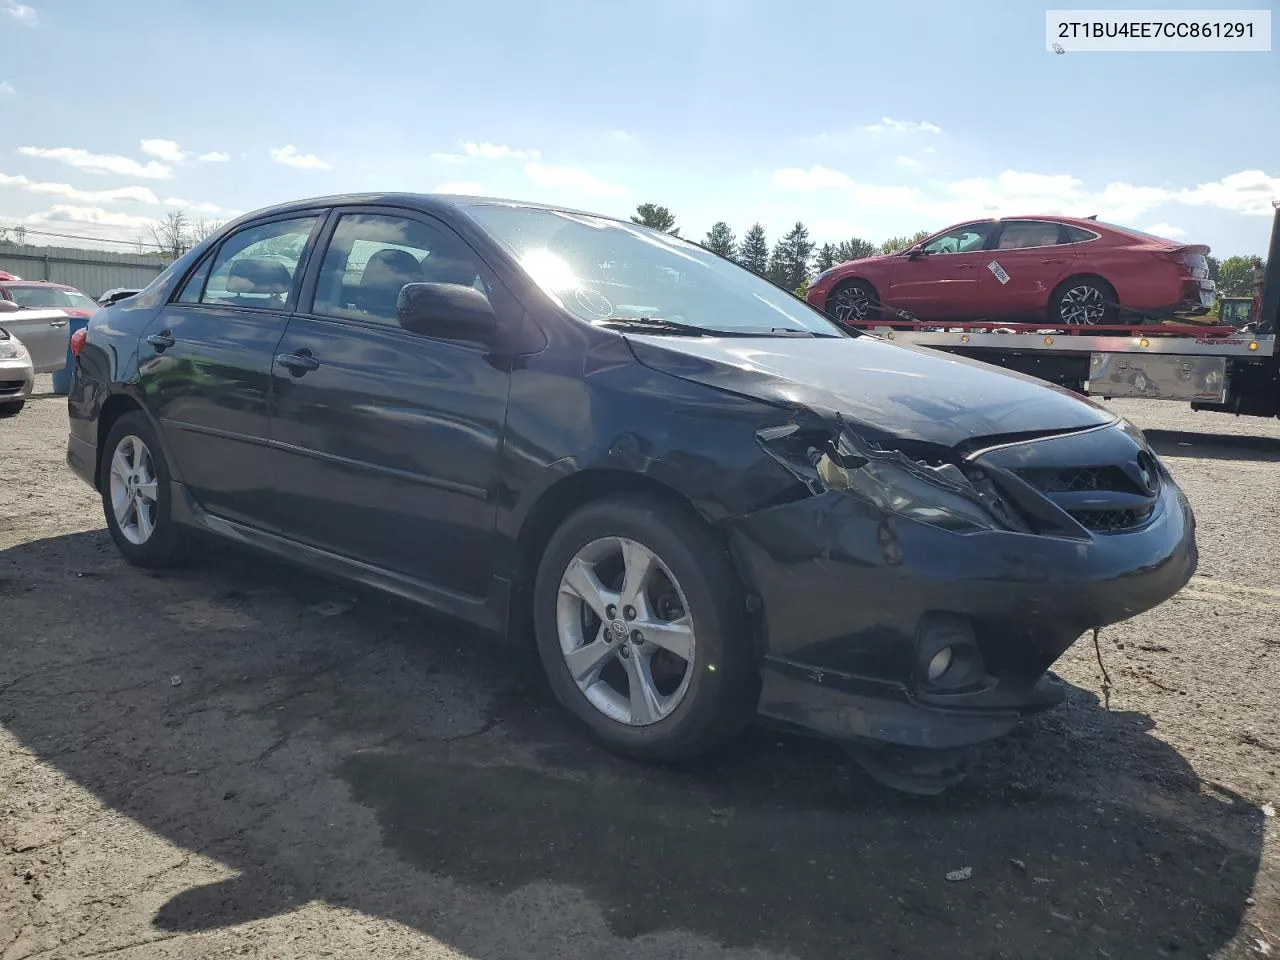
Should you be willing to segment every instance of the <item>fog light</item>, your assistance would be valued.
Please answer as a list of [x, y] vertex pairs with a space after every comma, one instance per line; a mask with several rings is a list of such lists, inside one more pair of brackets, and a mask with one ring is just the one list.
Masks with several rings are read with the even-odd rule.
[[948, 646], [941, 649], [931, 659], [927, 667], [927, 677], [930, 682], [935, 682], [945, 673], [952, 663], [953, 656], [952, 647]]

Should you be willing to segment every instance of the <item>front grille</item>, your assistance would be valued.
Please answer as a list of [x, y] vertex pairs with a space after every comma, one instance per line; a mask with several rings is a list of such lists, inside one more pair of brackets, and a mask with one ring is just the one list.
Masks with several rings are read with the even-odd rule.
[[1072, 493], [1096, 491], [1122, 491], [1128, 493], [1140, 494], [1145, 493], [1117, 467], [1075, 467], [1071, 468], [1034, 468], [1018, 471], [1023, 478], [1044, 493]]
[[26, 382], [20, 380], [16, 381], [5, 380], [0, 382], [0, 395], [19, 393], [23, 388]]
[[1150, 518], [1155, 505], [1149, 505], [1141, 508], [1122, 510], [1071, 510], [1067, 511], [1073, 518], [1088, 530], [1098, 533], [1115, 533], [1141, 526]]
[[1138, 451], [1132, 460], [1122, 465], [1101, 465], [1042, 467], [1024, 467], [1015, 471], [1019, 477], [1033, 487], [1088, 531], [1099, 534], [1115, 534], [1140, 527], [1151, 520], [1159, 493], [1160, 473], [1155, 461], [1146, 451]]

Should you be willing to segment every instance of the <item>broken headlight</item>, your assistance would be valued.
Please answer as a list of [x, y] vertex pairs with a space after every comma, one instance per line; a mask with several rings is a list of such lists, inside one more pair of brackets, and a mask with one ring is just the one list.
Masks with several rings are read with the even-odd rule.
[[831, 490], [847, 491], [883, 511], [943, 529], [961, 533], [996, 530], [1026, 530], [1025, 523], [1008, 507], [992, 482], [977, 472], [972, 478], [951, 462], [934, 465], [911, 458], [899, 451], [882, 449], [865, 441], [844, 425], [833, 435], [802, 431], [796, 424], [758, 431], [757, 435], [766, 451], [806, 484], [815, 495]]

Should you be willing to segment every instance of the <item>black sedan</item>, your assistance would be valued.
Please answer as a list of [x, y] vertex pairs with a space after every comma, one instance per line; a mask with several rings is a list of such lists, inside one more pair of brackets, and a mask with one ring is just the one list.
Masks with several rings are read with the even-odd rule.
[[799, 298], [695, 244], [626, 221], [528, 203], [455, 197], [359, 194], [311, 200], [260, 210], [229, 224], [177, 261], [141, 293], [104, 309], [74, 338], [68, 464], [100, 492], [110, 533], [130, 563], [161, 568], [189, 555], [204, 532], [427, 604], [523, 643], [531, 629], [554, 694], [604, 744], [631, 757], [665, 762], [699, 755], [734, 737], [755, 717], [842, 740], [874, 775], [905, 789], [934, 791], [957, 778], [956, 751], [1007, 732], [1026, 714], [1057, 704], [1065, 694], [1049, 668], [1081, 635], [1163, 603], [1189, 581], [1197, 562], [1193, 515], [1183, 495], [1136, 428], [1080, 396], [978, 363], [841, 330]]

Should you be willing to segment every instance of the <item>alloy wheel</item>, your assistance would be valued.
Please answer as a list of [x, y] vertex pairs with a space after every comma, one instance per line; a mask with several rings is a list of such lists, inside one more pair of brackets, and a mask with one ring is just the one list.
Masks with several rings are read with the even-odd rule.
[[578, 689], [597, 711], [613, 720], [631, 726], [649, 726], [667, 717], [679, 706], [688, 692], [696, 656], [695, 629], [683, 591], [665, 563], [648, 547], [630, 538], [606, 537], [587, 543], [572, 558], [561, 577], [556, 606], [556, 628], [565, 664]]
[[1102, 291], [1093, 285], [1084, 284], [1068, 289], [1061, 298], [1060, 313], [1063, 322], [1069, 325], [1096, 325], [1103, 319], [1107, 307]]
[[862, 287], [854, 285], [839, 288], [835, 291], [831, 308], [832, 315], [840, 322], [866, 321], [871, 313], [871, 299]]
[[158, 486], [153, 458], [146, 444], [138, 436], [126, 435], [117, 444], [111, 460], [109, 479], [109, 490], [112, 509], [121, 534], [131, 543], [140, 546], [149, 541], [155, 529], [158, 506]]

